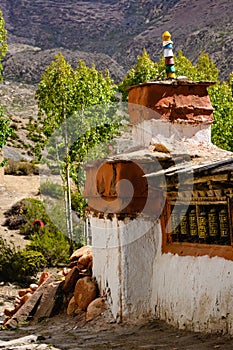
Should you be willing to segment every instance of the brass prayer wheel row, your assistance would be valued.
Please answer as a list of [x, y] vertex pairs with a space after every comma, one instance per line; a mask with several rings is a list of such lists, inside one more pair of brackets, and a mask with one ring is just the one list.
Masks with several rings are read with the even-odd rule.
[[179, 237], [182, 242], [186, 236], [190, 241], [201, 240], [209, 242], [219, 240], [230, 239], [230, 231], [228, 213], [227, 208], [221, 207], [217, 207], [215, 208], [206, 206], [205, 209], [201, 208], [197, 211], [194, 207], [189, 207], [188, 210], [183, 209], [175, 207], [171, 215], [171, 225], [172, 235]]

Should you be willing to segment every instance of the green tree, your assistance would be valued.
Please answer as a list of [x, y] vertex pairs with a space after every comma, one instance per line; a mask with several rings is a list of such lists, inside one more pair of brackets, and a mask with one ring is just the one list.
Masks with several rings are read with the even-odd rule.
[[219, 81], [216, 85], [209, 88], [209, 93], [210, 97], [214, 110], [214, 123], [212, 127], [212, 140], [215, 145], [226, 150], [233, 151], [233, 98], [231, 85], [226, 82], [219, 83]]
[[176, 75], [179, 76], [186, 76], [189, 80], [198, 81], [217, 81], [219, 73], [217, 68], [213, 61], [209, 58], [208, 54], [204, 52], [200, 52], [197, 63], [196, 65], [193, 65], [191, 61], [186, 57], [183, 54], [181, 49], [176, 56], [175, 54], [174, 60], [175, 58]]
[[210, 81], [218, 81], [219, 77], [219, 72], [214, 62], [210, 59], [208, 54], [202, 51], [199, 55], [198, 60], [198, 61], [195, 67], [196, 71], [196, 77], [193, 77], [194, 80], [200, 80], [205, 81], [203, 80]]
[[[119, 90], [122, 94], [122, 98], [124, 102], [125, 100], [126, 102], [128, 94], [127, 89], [128, 87], [154, 79], [155, 79], [161, 74], [161, 70], [159, 64], [155, 64], [150, 58], [145, 48], [144, 48], [141, 57], [140, 54], [137, 58], [137, 62], [127, 73], [124, 79], [119, 85]], [[161, 68], [164, 69], [165, 67]]]
[[[99, 71], [93, 66], [90, 68], [86, 66], [84, 62], [79, 61], [75, 70], [67, 62], [61, 53], [56, 56], [54, 61], [47, 68], [41, 79], [36, 95], [39, 109], [39, 119], [35, 121], [31, 135], [33, 140], [37, 142], [37, 153], [41, 152], [42, 148], [46, 145], [50, 157], [56, 157], [62, 164], [62, 176], [66, 197], [66, 206], [67, 224], [70, 240], [72, 243], [73, 234], [71, 204], [70, 176], [73, 176], [79, 191], [79, 181], [78, 176], [80, 166], [89, 150], [104, 140], [108, 140], [112, 134], [117, 132], [119, 124], [111, 121], [112, 111], [110, 107], [116, 91], [116, 87], [114, 84], [107, 71], [103, 73]], [[83, 212], [84, 203], [80, 194], [80, 212]]]
[[[151, 80], [158, 79], [166, 79], [165, 64], [163, 55], [158, 62], [154, 62], [150, 59], [149, 55], [144, 48], [142, 55], [137, 57], [137, 62], [127, 73], [123, 81], [119, 85], [119, 90], [122, 94], [123, 100], [126, 101], [128, 95], [127, 88], [131, 86]], [[183, 55], [182, 50], [180, 50], [177, 55], [174, 55], [175, 66], [176, 70], [176, 76], [186, 76], [188, 79], [196, 81], [206, 80], [210, 81], [211, 80], [215, 81], [218, 80], [218, 70], [216, 66], [206, 53], [202, 52], [199, 55], [197, 64], [193, 65], [189, 59]]]
[[214, 63], [209, 57], [207, 53], [200, 52], [197, 63], [195, 66], [184, 56], [180, 50], [175, 60], [177, 75], [184, 75], [188, 77], [188, 79], [196, 81], [215, 81], [216, 85], [210, 87], [208, 90], [211, 102], [214, 109], [214, 123], [211, 130], [212, 136], [212, 141], [216, 146], [233, 152], [233, 115], [232, 74], [229, 78], [229, 82], [220, 82], [218, 69]]
[[0, 105], [0, 153], [2, 148], [5, 145], [8, 138], [12, 133], [14, 129], [10, 128], [10, 120], [4, 117], [3, 109]]
[[1, 75], [3, 68], [1, 62], [3, 58], [6, 54], [8, 49], [7, 44], [7, 32], [5, 28], [5, 22], [2, 13], [1, 9], [0, 11], [0, 80], [2, 80], [2, 73]]
[[176, 76], [186, 76], [188, 79], [193, 80], [196, 75], [196, 70], [192, 63], [188, 58], [184, 56], [182, 50], [179, 50], [178, 54], [174, 56], [175, 66], [176, 72]]
[[232, 92], [232, 97], [233, 95], [233, 71], [229, 76], [228, 82]]
[[[12, 133], [13, 131], [10, 127], [10, 120], [4, 117], [3, 109], [0, 105], [0, 153], [2, 148], [5, 145], [8, 138]], [[2, 11], [0, 9], [0, 81], [2, 81], [2, 69], [3, 69], [1, 61], [6, 54], [7, 50], [7, 32], [5, 28], [5, 23], [2, 15]], [[1, 161], [0, 166], [1, 166], [5, 163]]]
[[117, 89], [107, 71], [103, 73], [95, 69], [94, 66], [90, 68], [86, 66], [84, 62], [80, 60], [75, 70], [71, 67], [60, 52], [47, 68], [43, 75], [36, 93], [36, 98], [38, 102], [39, 112], [38, 118], [30, 128], [32, 129], [30, 136], [32, 140], [36, 142], [36, 146], [35, 153], [39, 156], [47, 140], [59, 126], [72, 116], [76, 115], [77, 119], [76, 123], [81, 127], [85, 123], [84, 112], [87, 108], [100, 104], [105, 105], [113, 101]]
[[221, 148], [226, 150], [233, 151], [233, 105], [232, 90], [231, 75], [229, 78], [229, 82], [219, 82], [219, 72], [215, 64], [209, 57], [207, 53], [201, 52], [199, 55], [197, 64], [193, 66], [193, 70], [191, 70], [191, 78], [196, 81], [215, 81], [216, 85], [209, 87], [208, 91], [212, 105], [214, 109], [214, 123], [211, 130], [212, 142], [217, 146]]

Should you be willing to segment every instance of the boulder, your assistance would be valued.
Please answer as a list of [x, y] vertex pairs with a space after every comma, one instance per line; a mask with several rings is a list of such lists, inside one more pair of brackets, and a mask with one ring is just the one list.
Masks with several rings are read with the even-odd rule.
[[29, 288], [22, 289], [21, 288], [18, 292], [19, 297], [23, 297], [24, 295], [28, 293], [32, 293], [33, 294], [38, 287], [38, 285], [34, 283], [32, 283]]
[[32, 295], [32, 293], [28, 292], [23, 296], [22, 297], [20, 301], [20, 304], [23, 305]]
[[80, 272], [77, 266], [74, 266], [66, 276], [65, 279], [63, 287], [64, 293], [67, 294], [72, 293], [79, 278], [80, 274]]
[[74, 296], [70, 299], [67, 309], [67, 315], [71, 315], [75, 313], [76, 313], [77, 309], [78, 311], [78, 306], [75, 302], [75, 300]]
[[71, 263], [72, 261], [76, 261], [81, 257], [86, 254], [92, 254], [92, 247], [87, 245], [88, 246], [84, 246], [80, 248], [73, 252], [73, 253], [70, 258]]
[[96, 318], [102, 314], [103, 312], [107, 310], [107, 307], [105, 299], [101, 297], [98, 298], [94, 300], [88, 305], [86, 315], [86, 321], [90, 321]]
[[92, 254], [88, 253], [90, 254], [85, 254], [81, 256], [78, 260], [77, 265], [80, 270], [82, 270], [86, 269], [91, 270], [92, 268]]
[[79, 309], [85, 311], [90, 303], [97, 297], [98, 293], [98, 288], [96, 282], [93, 281], [92, 278], [87, 276], [78, 280], [75, 287], [74, 294], [75, 303], [77, 304]]
[[38, 288], [38, 284], [34, 283], [30, 284], [30, 287], [29, 287], [32, 292], [33, 292]]
[[39, 280], [38, 285], [39, 287], [41, 285], [49, 278], [50, 274], [49, 273], [44, 271], [43, 273], [42, 271], [42, 273]]
[[20, 289], [18, 292], [19, 297], [22, 297], [29, 292], [29, 288], [24, 288], [26, 289]]
[[14, 309], [6, 309], [4, 310], [4, 314], [8, 317], [12, 317], [21, 307], [32, 295], [32, 293], [28, 292], [21, 297], [17, 299], [16, 300], [15, 306]]
[[71, 270], [71, 268], [64, 267], [63, 270], [58, 273], [59, 276], [66, 277]]

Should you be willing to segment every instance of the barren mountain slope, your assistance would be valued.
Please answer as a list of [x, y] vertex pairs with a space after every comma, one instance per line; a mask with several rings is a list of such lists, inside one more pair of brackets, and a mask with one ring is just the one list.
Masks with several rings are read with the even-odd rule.
[[20, 43], [38, 46], [43, 49], [60, 48], [90, 52], [104, 53], [115, 58], [125, 71], [135, 62], [136, 56], [142, 52], [143, 47], [147, 48], [153, 59], [158, 60], [161, 56], [161, 35], [164, 30], [170, 30], [174, 41], [175, 53], [181, 48], [187, 57], [194, 61], [201, 50], [206, 50], [217, 64], [222, 78], [226, 79], [233, 68], [231, 59], [232, 51], [232, 36], [233, 4], [231, 0], [220, 1], [216, 0], [199, 0], [191, 2], [187, 0], [105, 0], [66, 1], [44, 0], [2, 0], [0, 7], [3, 12], [9, 34], [9, 43]]
[[10, 44], [8, 53], [3, 63], [4, 71], [4, 78], [7, 80], [19, 81], [30, 84], [34, 84], [39, 82], [41, 78], [41, 74], [44, 72], [46, 68], [54, 58], [57, 53], [62, 52], [66, 60], [74, 67], [76, 67], [78, 60], [82, 60], [89, 66], [95, 63], [96, 68], [103, 71], [108, 69], [111, 76], [116, 82], [120, 81], [124, 75], [124, 70], [116, 61], [106, 54], [85, 52], [81, 51], [72, 51], [64, 48], [60, 48], [41, 50], [40, 48], [22, 44]]
[[7, 24], [7, 28], [9, 32], [9, 37], [11, 42], [21, 42], [46, 48], [62, 47], [84, 51], [93, 50], [110, 54], [115, 52], [115, 42], [122, 43], [122, 37], [133, 36], [141, 32], [145, 25], [145, 19], [153, 8], [161, 5], [162, 1], [146, 0], [136, 0], [105, 1], [101, 0], [93, 1], [74, 1], [36, 0], [32, 1], [26, 0], [2, 0], [1, 5]]
[[[232, 28], [233, 16], [233, 1], [204, 0], [200, 0], [192, 2], [181, 0], [157, 21], [151, 21], [151, 26], [143, 32], [133, 38], [126, 52], [124, 59], [128, 62], [133, 62], [133, 57], [141, 52], [143, 47], [146, 47], [152, 58], [156, 60], [161, 56], [161, 44], [160, 40], [162, 31], [169, 30], [172, 34], [172, 38], [174, 42], [175, 52], [181, 49], [188, 58], [195, 62], [201, 50], [207, 52], [216, 64], [220, 72], [221, 79], [227, 79], [233, 69], [232, 58], [232, 48], [233, 32]], [[115, 53], [114, 58], [119, 61], [119, 53]]]

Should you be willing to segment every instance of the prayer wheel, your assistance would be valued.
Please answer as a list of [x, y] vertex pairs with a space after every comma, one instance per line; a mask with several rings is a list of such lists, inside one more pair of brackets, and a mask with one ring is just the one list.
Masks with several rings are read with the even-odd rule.
[[208, 222], [209, 234], [210, 238], [216, 238], [218, 235], [219, 231], [218, 216], [216, 210], [214, 208], [210, 210], [208, 214]]
[[189, 230], [191, 238], [193, 238], [197, 237], [198, 232], [197, 219], [196, 211], [197, 210], [193, 209], [189, 212]]
[[178, 237], [178, 236], [180, 232], [180, 228], [179, 223], [180, 223], [180, 219], [178, 211], [173, 211], [171, 215], [171, 223], [172, 235], [176, 237]]
[[186, 214], [186, 210], [182, 210], [181, 213], [180, 229], [180, 233], [181, 237], [182, 240], [186, 238], [188, 236], [189, 232], [189, 227], [188, 218]]
[[205, 211], [201, 211], [198, 216], [198, 233], [199, 239], [204, 240], [207, 238], [208, 232], [208, 227], [207, 216]]
[[222, 238], [230, 237], [229, 236], [229, 231], [228, 216], [227, 211], [226, 209], [222, 209], [219, 213], [220, 232], [221, 239]]

